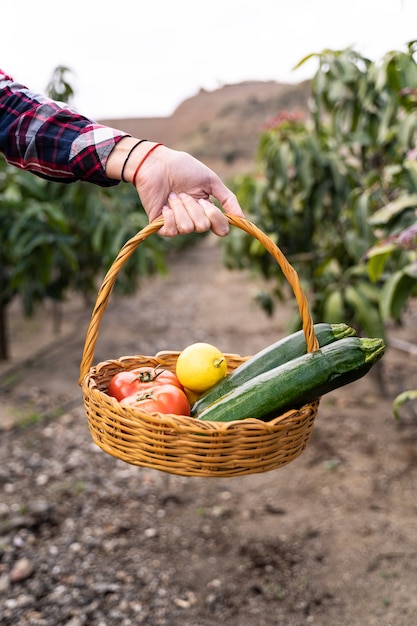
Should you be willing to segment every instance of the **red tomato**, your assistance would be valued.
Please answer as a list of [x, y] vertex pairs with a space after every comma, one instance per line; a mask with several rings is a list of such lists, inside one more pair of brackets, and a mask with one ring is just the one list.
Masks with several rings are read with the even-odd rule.
[[156, 412], [163, 413], [168, 413], [190, 416], [190, 404], [184, 392], [174, 385], [167, 384], [165, 385], [158, 385], [140, 390], [136, 393], [122, 399], [121, 404], [132, 406], [150, 413]]
[[156, 385], [163, 385], [167, 384], [174, 385], [183, 391], [183, 388], [176, 375], [168, 370], [149, 367], [141, 367], [133, 370], [127, 370], [121, 371], [114, 375], [110, 381], [108, 389], [108, 394], [120, 401], [122, 399], [136, 393], [142, 389], [148, 389]]

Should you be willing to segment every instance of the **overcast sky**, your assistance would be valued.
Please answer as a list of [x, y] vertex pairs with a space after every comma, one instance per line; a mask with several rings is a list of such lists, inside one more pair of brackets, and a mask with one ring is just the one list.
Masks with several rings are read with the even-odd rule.
[[227, 84], [250, 80], [272, 80], [286, 82], [298, 82], [313, 75], [317, 66], [312, 62], [293, 72], [294, 65], [307, 54], [325, 49], [342, 49], [350, 46], [375, 61], [391, 50], [405, 50], [407, 41], [417, 38], [417, 0], [209, 0], [202, 2], [187, 0], [121, 0], [114, 2], [99, 0], [73, 0], [63, 3], [52, 0], [1, 0], [0, 67], [34, 90], [44, 92], [55, 66], [65, 65], [72, 69], [76, 96], [73, 104], [83, 113], [94, 118], [147, 117], [170, 115], [183, 100], [196, 94], [200, 88], [211, 90]]

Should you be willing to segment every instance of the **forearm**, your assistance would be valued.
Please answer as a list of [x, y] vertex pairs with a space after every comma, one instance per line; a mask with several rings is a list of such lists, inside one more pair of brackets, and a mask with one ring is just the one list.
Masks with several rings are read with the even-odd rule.
[[71, 182], [75, 180], [84, 180], [100, 185], [109, 186], [117, 183], [117, 179], [106, 176], [107, 159], [120, 140], [127, 137], [126, 133], [100, 125], [64, 104], [53, 101], [41, 95], [35, 94], [0, 71], [0, 149], [8, 162], [22, 169], [26, 169], [42, 177], [62, 182]]

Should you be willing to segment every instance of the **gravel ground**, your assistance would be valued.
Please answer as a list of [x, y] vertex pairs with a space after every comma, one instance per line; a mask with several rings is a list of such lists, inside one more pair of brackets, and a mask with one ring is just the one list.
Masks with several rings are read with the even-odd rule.
[[[200, 479], [181, 477], [124, 464], [99, 450], [91, 441], [76, 381], [86, 320], [76, 322], [80, 332], [71, 332], [52, 351], [21, 368], [2, 395], [9, 410], [3, 413], [0, 453], [0, 625], [5, 626], [185, 626], [357, 626], [415, 626], [417, 613], [417, 432], [415, 416], [408, 414], [397, 424], [391, 415], [391, 401], [399, 387], [415, 381], [417, 363], [394, 351], [384, 356], [386, 392], [384, 396], [371, 375], [323, 399], [310, 446], [296, 462], [273, 472], [230, 479]], [[151, 280], [135, 298], [117, 301], [107, 309], [96, 360], [139, 351], [145, 354], [168, 348], [176, 349], [195, 340], [208, 339], [227, 352], [249, 354], [269, 343], [283, 332], [289, 309], [284, 307], [277, 320], [266, 320], [251, 301], [254, 286], [248, 276], [231, 274], [222, 269], [211, 239], [177, 258], [169, 278]], [[414, 321], [401, 335], [416, 342]], [[52, 416], [57, 407], [66, 407], [59, 416]], [[23, 411], [30, 401], [30, 413]]]

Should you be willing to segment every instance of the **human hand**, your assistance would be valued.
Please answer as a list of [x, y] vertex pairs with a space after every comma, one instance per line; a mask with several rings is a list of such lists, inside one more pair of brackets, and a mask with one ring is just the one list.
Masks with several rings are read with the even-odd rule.
[[[203, 232], [210, 229], [219, 236], [225, 236], [229, 231], [229, 223], [221, 210], [213, 203], [212, 198], [218, 201], [225, 212], [242, 217], [245, 217], [236, 197], [212, 170], [186, 152], [178, 151], [159, 145], [143, 162], [136, 176], [135, 185], [143, 206], [151, 222], [161, 215], [164, 217], [164, 224], [159, 231], [161, 235], [169, 237], [192, 232]], [[137, 167], [154, 144], [147, 142], [140, 145], [134, 150], [125, 167], [124, 180], [132, 182]], [[132, 141], [126, 139], [118, 144], [125, 144], [124, 149], [127, 150]]]
[[210, 197], [217, 199], [224, 211], [242, 217], [243, 212], [235, 196], [212, 170], [186, 152], [175, 151], [160, 145], [146, 160], [140, 168], [136, 182], [136, 188], [151, 222], [162, 214], [164, 218], [164, 226], [159, 230], [160, 235], [171, 236], [193, 232], [203, 232], [210, 229], [219, 236], [225, 236], [229, 230], [229, 224], [222, 211], [215, 206]]

